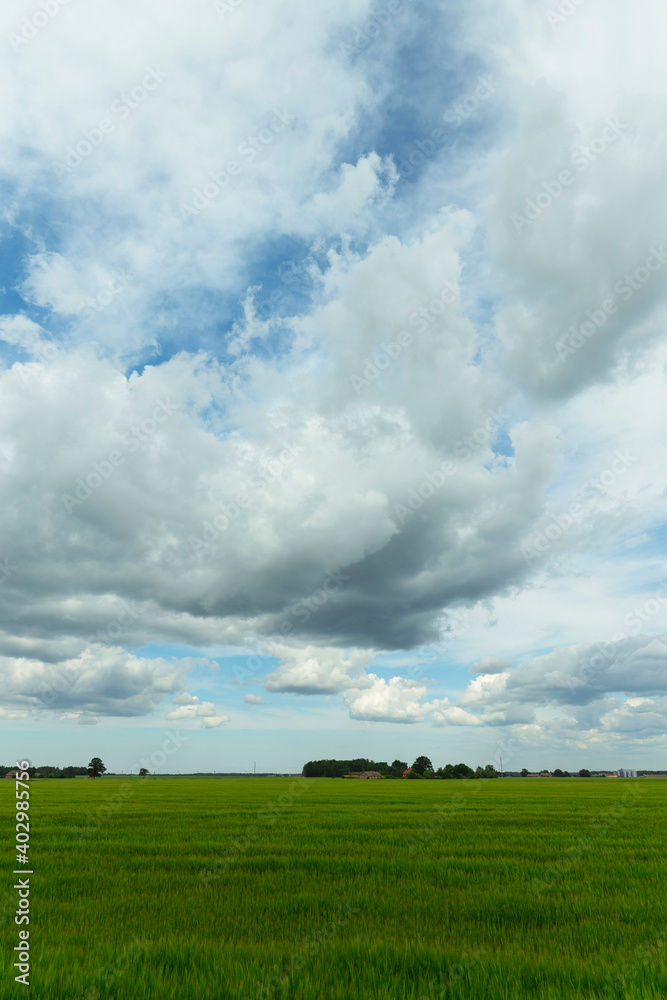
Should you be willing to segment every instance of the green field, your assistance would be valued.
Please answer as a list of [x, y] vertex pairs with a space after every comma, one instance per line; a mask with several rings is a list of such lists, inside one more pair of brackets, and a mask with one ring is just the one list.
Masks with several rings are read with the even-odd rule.
[[1, 781], [3, 851], [1, 997], [35, 996], [40, 1000], [121, 998], [125, 1000], [257, 1000], [277, 997], [298, 1000], [431, 1000], [435, 998], [559, 998], [592, 997], [662, 998], [667, 997], [667, 884], [665, 861], [667, 782], [656, 780], [601, 780], [373, 781], [263, 779], [112, 779], [31, 782], [31, 987], [15, 984], [12, 963], [19, 932], [14, 923], [14, 782]]

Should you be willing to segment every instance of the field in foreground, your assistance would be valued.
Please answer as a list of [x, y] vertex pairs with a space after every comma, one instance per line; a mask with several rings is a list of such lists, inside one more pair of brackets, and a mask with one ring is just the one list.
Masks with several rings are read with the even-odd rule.
[[[31, 993], [41, 1000], [266, 1000], [414, 1000], [624, 997], [656, 1000], [667, 996], [667, 899], [664, 855], [667, 782], [658, 780], [367, 781], [266, 779], [143, 779], [31, 782]], [[19, 929], [14, 924], [14, 782], [0, 782], [4, 883], [1, 888], [0, 998], [28, 995], [11, 966]]]

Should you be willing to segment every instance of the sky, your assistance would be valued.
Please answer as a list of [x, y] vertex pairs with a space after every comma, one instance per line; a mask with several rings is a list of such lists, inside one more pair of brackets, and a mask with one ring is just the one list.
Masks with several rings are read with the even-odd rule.
[[0, 463], [0, 761], [85, 765], [97, 754], [113, 772], [298, 771], [308, 759], [358, 757], [501, 765], [506, 769], [667, 767], [666, 372], [667, 263], [665, 6], [656, 0], [336, 0], [192, 0], [97, 0], [5, 0], [0, 11]]

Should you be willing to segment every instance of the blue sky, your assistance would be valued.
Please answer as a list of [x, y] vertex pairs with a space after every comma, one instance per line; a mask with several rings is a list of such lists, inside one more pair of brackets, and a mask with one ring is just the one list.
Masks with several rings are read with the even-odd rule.
[[[67, 5], [31, 32], [23, 3], [11, 0], [3, 6], [2, 223], [0, 230], [0, 425], [3, 495], [0, 554], [1, 759], [80, 764], [99, 754], [111, 770], [129, 770], [148, 757], [154, 770], [299, 770], [306, 759], [345, 755], [498, 764], [511, 768], [665, 765], [667, 620], [665, 400], [664, 102], [664, 9], [654, 0], [642, 0], [641, 19], [616, 0], [602, 9], [591, 0], [564, 14], [549, 0], [464, 3], [346, 0], [327, 10], [303, 0], [245, 0], [232, 10], [201, 0], [184, 14], [176, 0]], [[175, 735], [177, 753], [159, 749]]]

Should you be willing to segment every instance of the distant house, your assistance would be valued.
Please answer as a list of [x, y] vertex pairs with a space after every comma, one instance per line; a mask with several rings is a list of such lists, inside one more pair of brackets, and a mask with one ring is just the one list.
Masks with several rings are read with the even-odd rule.
[[10, 771], [10, 772], [5, 775], [5, 779], [9, 779], [14, 780], [18, 779], [18, 774], [23, 772]]
[[527, 777], [538, 778], [542, 778], [553, 777], [553, 773], [546, 771], [528, 773]]
[[367, 771], [365, 772], [351, 772], [346, 775], [347, 778], [366, 779], [381, 779], [382, 777], [381, 773], [376, 771]]
[[403, 771], [402, 778], [407, 778], [414, 768], [410, 767]]

